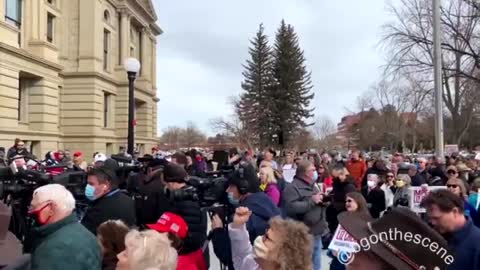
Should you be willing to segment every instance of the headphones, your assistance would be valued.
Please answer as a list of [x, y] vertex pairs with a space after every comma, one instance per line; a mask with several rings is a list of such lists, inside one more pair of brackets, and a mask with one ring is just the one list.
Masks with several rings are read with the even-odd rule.
[[242, 167], [241, 166], [238, 170], [239, 178], [238, 182], [236, 183], [240, 194], [244, 196], [247, 192], [248, 193], [250, 185], [248, 181], [245, 177], [245, 173], [244, 170], [246, 170]]

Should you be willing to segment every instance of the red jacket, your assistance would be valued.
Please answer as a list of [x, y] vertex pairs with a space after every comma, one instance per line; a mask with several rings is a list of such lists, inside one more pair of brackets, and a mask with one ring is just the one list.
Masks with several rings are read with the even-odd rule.
[[348, 161], [346, 167], [350, 174], [352, 178], [353, 178], [358, 189], [362, 188], [361, 187], [362, 180], [366, 172], [367, 168], [366, 163], [362, 160], [361, 159], [356, 161], [352, 160]]
[[179, 255], [178, 257], [177, 266], [177, 270], [207, 270], [207, 269], [205, 261], [203, 254], [202, 249], [183, 255]]

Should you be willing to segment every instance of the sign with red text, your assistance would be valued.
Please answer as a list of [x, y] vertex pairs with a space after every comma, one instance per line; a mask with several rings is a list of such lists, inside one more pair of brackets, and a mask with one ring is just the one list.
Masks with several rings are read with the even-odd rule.
[[358, 252], [360, 247], [356, 240], [340, 225], [339, 224], [332, 239], [328, 248], [331, 250], [348, 252], [353, 253]]
[[409, 187], [409, 208], [413, 211], [417, 213], [425, 213], [426, 211], [424, 208], [420, 207], [420, 205], [423, 199], [433, 190], [441, 189], [445, 189], [447, 187], [445, 186], [424, 186], [420, 187]]

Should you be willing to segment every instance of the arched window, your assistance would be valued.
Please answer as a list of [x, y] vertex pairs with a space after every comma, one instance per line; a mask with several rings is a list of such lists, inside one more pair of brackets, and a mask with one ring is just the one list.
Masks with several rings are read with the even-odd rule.
[[105, 10], [104, 13], [104, 18], [105, 22], [109, 22], [110, 20], [110, 14], [108, 10]]

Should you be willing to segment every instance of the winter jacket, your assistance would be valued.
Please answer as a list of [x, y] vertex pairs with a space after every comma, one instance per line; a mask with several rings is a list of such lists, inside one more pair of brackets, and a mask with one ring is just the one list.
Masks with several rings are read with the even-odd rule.
[[377, 187], [367, 192], [365, 197], [367, 202], [370, 214], [373, 218], [378, 218], [380, 217], [380, 213], [384, 211], [386, 208], [385, 202], [386, 202], [385, 198], [385, 194], [383, 190], [379, 187]]
[[118, 189], [117, 189], [93, 201], [87, 210], [81, 222], [89, 231], [96, 235], [96, 231], [99, 225], [108, 220], [115, 220], [119, 219], [126, 223], [128, 226], [132, 226], [136, 224], [136, 218], [134, 200]]
[[396, 206], [408, 206], [409, 198], [409, 185], [405, 185], [405, 186], [396, 189], [393, 200], [393, 205]]
[[479, 221], [478, 213], [474, 206], [471, 205], [468, 201], [469, 200], [465, 200], [464, 205], [464, 215], [470, 218], [474, 224], [475, 225], [478, 227], [480, 226]]
[[302, 222], [309, 227], [311, 233], [316, 236], [319, 235], [323, 235], [327, 227], [325, 215], [325, 207], [321, 204], [317, 204], [313, 201], [312, 197], [316, 192], [313, 187], [315, 185], [309, 183], [305, 180], [295, 175], [294, 181], [285, 188], [283, 195], [284, 203], [286, 210], [287, 216], [291, 218]]
[[393, 206], [394, 200], [394, 194], [395, 194], [389, 186], [385, 184], [384, 183], [381, 187], [382, 191], [383, 190], [385, 197], [385, 204], [386, 208]]
[[207, 265], [206, 267], [204, 256], [203, 258], [203, 253], [201, 249], [200, 249], [196, 251], [188, 254], [180, 255], [178, 257], [177, 266], [177, 270], [207, 270]]
[[188, 254], [202, 248], [206, 240], [207, 226], [207, 220], [206, 213], [202, 212], [199, 202], [195, 200], [186, 199], [184, 200], [177, 200], [169, 202], [168, 211], [176, 214], [180, 216], [184, 219], [188, 226], [188, 234], [184, 242], [183, 247], [179, 254], [180, 255]]
[[445, 239], [447, 240], [449, 248], [453, 254], [454, 260], [452, 264], [448, 266], [447, 270], [457, 270], [476, 269], [480, 269], [480, 245], [477, 243], [480, 243], [480, 229], [474, 225], [471, 219], [467, 217], [467, 221], [463, 228], [459, 230], [448, 235], [445, 235]]
[[35, 228], [33, 232], [34, 237], [32, 257], [32, 270], [90, 270], [101, 270], [101, 252], [95, 236], [82, 226], [78, 221], [74, 213], [55, 223]]
[[266, 187], [264, 192], [268, 195], [267, 196], [271, 199], [275, 206], [279, 206], [281, 193], [277, 185], [275, 184], [268, 184]]
[[356, 185], [357, 189], [361, 189], [362, 181], [364, 177], [367, 170], [367, 168], [366, 164], [363, 160], [359, 159], [361, 160], [351, 160], [347, 162], [346, 167], [354, 181], [355, 185]]
[[168, 210], [169, 202], [165, 195], [164, 191], [165, 185], [158, 179], [149, 179], [144, 175], [142, 174], [137, 176], [139, 179], [138, 193], [135, 197], [135, 202], [137, 222], [139, 226], [147, 224], [152, 224], [156, 223], [162, 214]]
[[[255, 240], [257, 236], [263, 235], [268, 227], [268, 223], [270, 219], [276, 216], [280, 216], [280, 211], [266, 194], [262, 192], [258, 192], [249, 195], [240, 202], [239, 206], [246, 207], [253, 212], [246, 225], [251, 244]], [[216, 255], [222, 263], [229, 266], [233, 266], [230, 243], [230, 238], [227, 230], [221, 229], [214, 229], [211, 234], [214, 251]]]
[[358, 191], [357, 190], [354, 184], [348, 179], [342, 182], [337, 177], [333, 181], [332, 190], [329, 194], [331, 200], [331, 204], [327, 207], [326, 212], [326, 221], [327, 219], [329, 229], [333, 233], [336, 229], [338, 225], [338, 221], [337, 217], [340, 212], [346, 211], [345, 202], [346, 204], [346, 195], [350, 192]]
[[427, 180], [423, 177], [425, 176], [417, 172], [417, 174], [411, 177], [411, 186], [420, 186], [424, 184], [427, 184]]
[[249, 235], [247, 230], [245, 226], [241, 228], [235, 228], [230, 224], [228, 228], [232, 250], [232, 257], [233, 265], [235, 270], [262, 270], [256, 262], [254, 257], [252, 245], [249, 241]]

